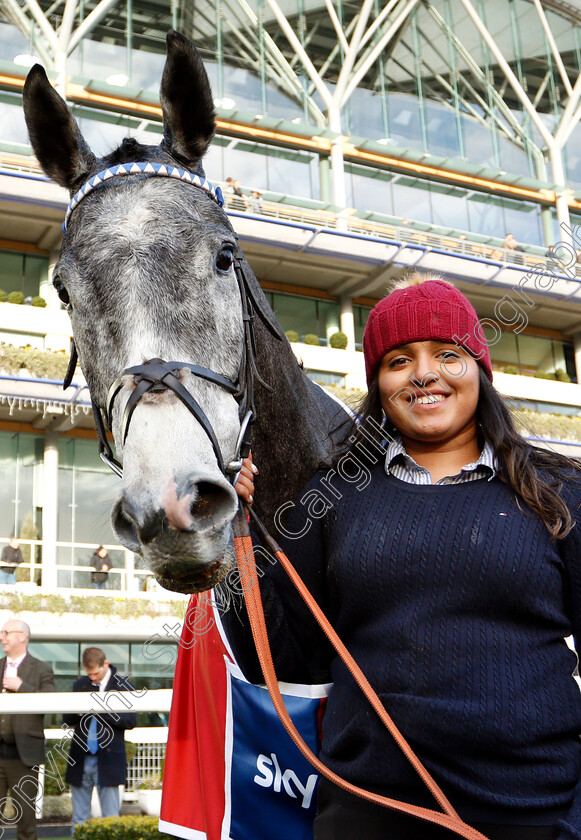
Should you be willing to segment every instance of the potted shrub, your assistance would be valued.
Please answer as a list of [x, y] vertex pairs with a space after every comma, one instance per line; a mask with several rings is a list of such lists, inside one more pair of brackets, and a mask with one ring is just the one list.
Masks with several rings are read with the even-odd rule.
[[335, 349], [346, 349], [348, 344], [348, 338], [346, 334], [340, 331], [337, 331], [330, 336], [329, 341], [330, 346]]
[[0, 289], [0, 302], [6, 302], [8, 297], [6, 292], [2, 289]]
[[10, 303], [22, 305], [24, 302], [24, 296], [22, 292], [16, 291], [11, 291], [8, 296], [8, 302]]
[[46, 300], [43, 297], [39, 296], [33, 296], [31, 300], [31, 305], [35, 307], [39, 307], [44, 308], [47, 306]]
[[162, 785], [161, 777], [158, 775], [142, 781], [137, 790], [138, 804], [143, 815], [151, 816], [159, 816], [161, 809]]
[[310, 333], [304, 336], [303, 341], [306, 344], [315, 346], [319, 346], [320, 342], [318, 336], [314, 334]]
[[504, 372], [508, 374], [517, 375], [519, 374], [519, 370], [517, 366], [513, 365], [506, 365], [504, 369]]
[[289, 342], [293, 343], [298, 342], [299, 338], [299, 333], [294, 330], [288, 330], [284, 332]]
[[564, 370], [560, 368], [556, 370], [556, 378], [558, 381], [565, 382], [571, 382], [571, 379], [568, 373]]

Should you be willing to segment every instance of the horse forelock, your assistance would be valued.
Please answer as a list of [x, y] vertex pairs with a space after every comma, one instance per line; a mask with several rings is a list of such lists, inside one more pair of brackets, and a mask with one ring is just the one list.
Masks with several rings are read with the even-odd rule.
[[119, 146], [99, 161], [99, 167], [103, 169], [108, 167], [135, 161], [145, 161], [171, 164], [205, 177], [204, 169], [201, 160], [187, 163], [170, 154], [165, 148], [163, 141], [158, 146], [144, 145], [134, 138], [124, 138]]

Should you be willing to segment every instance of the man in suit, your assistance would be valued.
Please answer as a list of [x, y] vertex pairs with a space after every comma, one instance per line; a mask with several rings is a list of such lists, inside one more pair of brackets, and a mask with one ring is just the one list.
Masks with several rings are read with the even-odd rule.
[[[120, 707], [131, 709], [131, 699], [126, 693], [135, 691], [133, 685], [125, 678], [118, 675], [116, 668], [107, 661], [104, 651], [94, 646], [83, 651], [82, 663], [87, 675], [74, 682], [73, 691], [93, 691], [95, 699], [95, 714], [64, 714], [64, 723], [76, 727], [70, 750], [70, 762], [67, 766], [66, 779], [71, 787], [73, 812], [72, 819], [72, 830], [73, 836], [76, 825], [90, 819], [92, 790], [97, 787], [103, 816], [119, 816], [119, 785], [125, 784], [127, 766], [124, 736], [125, 730], [134, 728], [138, 717], [134, 712], [117, 713]], [[105, 691], [112, 692], [107, 699], [103, 696]], [[117, 692], [126, 692], [125, 698]], [[109, 700], [117, 700], [109, 705]], [[111, 711], [103, 713], [103, 708]]]
[[[34, 787], [37, 781], [37, 766], [45, 762], [44, 714], [1, 714], [1, 703], [0, 699], [0, 804], [5, 802], [8, 788], [14, 801], [18, 819], [17, 840], [37, 840]], [[5, 656], [1, 662], [2, 676], [2, 692], [16, 692], [23, 693], [56, 691], [53, 672], [50, 666], [27, 653], [30, 636], [30, 628], [25, 622], [15, 619], [5, 622], [0, 635], [0, 639]]]

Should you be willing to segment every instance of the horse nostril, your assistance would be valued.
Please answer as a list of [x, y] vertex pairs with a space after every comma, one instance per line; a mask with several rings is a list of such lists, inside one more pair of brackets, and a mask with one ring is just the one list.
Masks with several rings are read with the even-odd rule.
[[190, 507], [190, 513], [192, 518], [193, 530], [204, 531], [221, 526], [231, 518], [236, 508], [236, 498], [226, 489], [210, 482], [201, 481], [196, 485], [197, 497]]
[[122, 544], [126, 547], [135, 552], [140, 551], [140, 543], [136, 526], [131, 514], [131, 508], [124, 499], [119, 499], [114, 505], [111, 516], [111, 521], [113, 529]]

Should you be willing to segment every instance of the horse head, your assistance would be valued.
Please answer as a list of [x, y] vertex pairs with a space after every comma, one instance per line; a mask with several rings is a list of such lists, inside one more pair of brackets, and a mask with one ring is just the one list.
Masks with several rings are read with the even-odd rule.
[[[109, 423], [122, 469], [121, 491], [112, 514], [113, 528], [124, 545], [141, 555], [164, 587], [185, 592], [208, 589], [224, 577], [231, 565], [231, 522], [237, 510], [237, 495], [219, 463], [233, 460], [241, 421], [240, 395], [235, 394], [244, 367], [245, 339], [242, 300], [234, 264], [238, 245], [231, 225], [205, 179], [201, 161], [214, 133], [215, 118], [212, 95], [206, 72], [195, 48], [181, 35], [171, 32], [167, 38], [168, 54], [161, 84], [164, 136], [158, 147], [144, 146], [129, 138], [105, 158], [98, 159], [87, 145], [69, 109], [50, 84], [39, 64], [30, 71], [24, 90], [24, 109], [32, 146], [45, 173], [79, 199], [69, 215], [53, 283], [70, 314], [75, 344], [97, 413]], [[158, 360], [178, 361], [168, 373], [175, 387], [165, 388]], [[188, 399], [202, 411], [215, 438], [197, 419]], [[138, 403], [132, 396], [154, 368], [159, 376], [140, 388]], [[214, 379], [194, 373], [192, 364], [218, 376]], [[118, 167], [134, 161], [147, 166]], [[258, 284], [243, 262], [251, 284]], [[173, 177], [149, 177], [160, 171]], [[108, 395], [114, 382], [113, 400]]]

